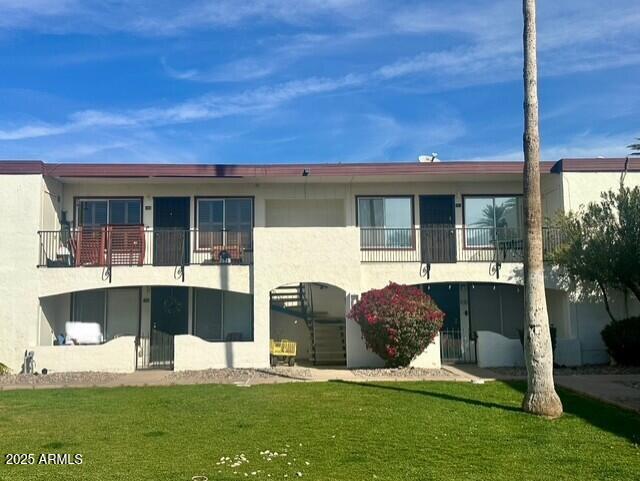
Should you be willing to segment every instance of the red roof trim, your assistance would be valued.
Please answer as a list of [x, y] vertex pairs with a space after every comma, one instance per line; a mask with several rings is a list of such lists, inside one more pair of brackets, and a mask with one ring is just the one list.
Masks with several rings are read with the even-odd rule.
[[[4, 161], [0, 163], [0, 173], [9, 174], [20, 174], [39, 173], [56, 177], [138, 177], [142, 178], [155, 177], [208, 177], [215, 178], [300, 177], [305, 170], [312, 176], [372, 176], [433, 174], [518, 174], [522, 172], [523, 162], [487, 161], [480, 162], [396, 163], [307, 164], [236, 165], [189, 164], [52, 164], [33, 161], [22, 162]], [[542, 162], [542, 172], [549, 172], [554, 162]]]
[[[0, 174], [40, 174], [63, 178], [86, 177], [121, 178], [177, 177], [192, 178], [248, 178], [271, 177], [301, 177], [306, 170], [312, 177], [351, 176], [390, 176], [394, 175], [407, 176], [425, 174], [431, 175], [496, 174], [521, 174], [523, 169], [523, 163], [519, 161], [457, 161], [430, 163], [407, 162], [387, 163], [311, 164], [232, 165], [196, 164], [109, 164], [45, 163], [41, 161], [0, 161]], [[625, 169], [626, 158], [613, 158], [611, 159], [563, 159], [557, 162], [541, 161], [541, 173], [578, 172], [620, 172]], [[630, 158], [627, 165], [628, 171], [640, 171], [640, 158]]]
[[5, 161], [0, 161], [0, 174], [43, 174], [43, 169], [44, 163], [41, 161], [18, 161], [9, 160]]
[[626, 158], [569, 158], [558, 161], [552, 170], [554, 172], [623, 172], [626, 166], [627, 171], [632, 172], [640, 172], [640, 158], [636, 157], [628, 157]]

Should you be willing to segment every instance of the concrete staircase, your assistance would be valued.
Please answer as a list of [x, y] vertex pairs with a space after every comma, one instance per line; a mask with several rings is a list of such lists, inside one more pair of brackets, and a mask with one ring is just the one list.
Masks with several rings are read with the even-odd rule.
[[312, 319], [314, 364], [319, 365], [346, 365], [346, 352], [345, 323], [344, 319], [321, 317]]
[[346, 365], [346, 349], [345, 322], [344, 318], [329, 317], [327, 312], [314, 311], [313, 304], [313, 285], [301, 283], [294, 286], [282, 286], [270, 292], [271, 309], [304, 320], [309, 331], [311, 343], [311, 360], [314, 365]]

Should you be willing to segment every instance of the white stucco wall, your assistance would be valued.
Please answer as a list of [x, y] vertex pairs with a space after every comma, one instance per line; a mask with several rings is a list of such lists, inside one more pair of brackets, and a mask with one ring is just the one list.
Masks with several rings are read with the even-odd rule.
[[[359, 232], [356, 226], [356, 195], [415, 195], [414, 224], [419, 225], [418, 195], [454, 194], [458, 205], [465, 194], [517, 194], [522, 188], [519, 176], [510, 174], [489, 177], [455, 176], [431, 177], [420, 182], [406, 181], [363, 182], [359, 179], [338, 183], [329, 179], [317, 184], [300, 179], [289, 183], [250, 183], [242, 180], [174, 181], [145, 179], [124, 182], [117, 180], [63, 183], [36, 175], [0, 175], [0, 200], [6, 208], [11, 235], [0, 235], [0, 274], [11, 281], [0, 284], [0, 293], [5, 301], [0, 307], [0, 361], [19, 369], [26, 346], [41, 344], [49, 340], [47, 309], [41, 309], [38, 297], [66, 294], [74, 291], [103, 287], [174, 285], [222, 289], [254, 294], [254, 343], [246, 343], [238, 352], [250, 352], [258, 365], [267, 365], [270, 328], [269, 290], [284, 284], [303, 282], [323, 282], [342, 288], [351, 297], [370, 289], [383, 287], [390, 281], [411, 284], [430, 282], [502, 282], [519, 285], [522, 281], [521, 264], [503, 262], [499, 280], [489, 263], [433, 264], [428, 281], [418, 262], [399, 264], [366, 264], [360, 262]], [[74, 196], [143, 196], [143, 221], [147, 227], [153, 228], [153, 196], [187, 196], [192, 197], [190, 219], [193, 224], [195, 196], [254, 196], [255, 231], [254, 266], [187, 266], [184, 285], [172, 267], [114, 267], [111, 285], [100, 268], [35, 268], [38, 258], [37, 229], [58, 229], [61, 210], [73, 221]], [[554, 212], [560, 206], [569, 209], [599, 198], [600, 190], [618, 186], [620, 173], [566, 173], [542, 176], [544, 215]], [[560, 320], [568, 311], [569, 323], [558, 327], [563, 338], [579, 340], [584, 362], [607, 361], [599, 333], [608, 319], [599, 306], [555, 300], [552, 316]], [[341, 223], [347, 227], [311, 227], [267, 228], [267, 205], [289, 206], [315, 203], [323, 207], [314, 223]], [[347, 359], [350, 366], [373, 364], [380, 361], [365, 349], [357, 325], [347, 322]], [[149, 322], [149, 302], [141, 305], [144, 332]], [[627, 175], [627, 185], [640, 185], [640, 173]], [[463, 225], [462, 206], [456, 206], [456, 224]], [[296, 225], [300, 214], [299, 209], [290, 221]], [[548, 287], [557, 287], [548, 274]], [[34, 295], [24, 295], [25, 289], [31, 289]], [[345, 215], [336, 213], [341, 204]]]
[[[576, 211], [590, 202], [598, 202], [601, 197], [601, 193], [612, 189], [616, 192], [620, 184], [621, 172], [566, 172], [562, 174], [564, 207], [566, 211], [572, 210]], [[626, 174], [625, 179], [625, 185], [628, 187], [640, 186], [640, 172], [631, 172]]]
[[263, 347], [257, 342], [209, 342], [190, 335], [177, 335], [175, 339], [174, 371], [180, 371], [227, 368], [269, 368], [268, 347], [268, 341], [266, 345], [267, 353], [265, 357]]
[[194, 265], [185, 267], [184, 283], [177, 269], [171, 266], [120, 266], [112, 267], [111, 283], [106, 275], [104, 269], [99, 267], [55, 268], [38, 268], [38, 278], [39, 292], [42, 297], [83, 290], [102, 288], [137, 286], [172, 286], [197, 287], [226, 290], [244, 293], [251, 293], [251, 287], [252, 266], [244, 265]]
[[476, 346], [477, 363], [479, 367], [487, 368], [490, 367], [511, 367], [524, 365], [523, 354], [523, 350], [519, 339], [509, 339], [497, 333], [489, 331], [477, 331], [478, 336]]
[[[254, 297], [254, 318], [255, 322], [254, 343], [256, 347], [256, 356], [268, 363], [268, 352], [270, 333], [270, 315], [269, 294], [271, 290], [284, 285], [306, 282], [326, 283], [339, 288], [347, 294], [359, 291], [359, 232], [355, 227], [271, 228], [256, 227], [254, 231], [254, 262], [259, 268], [255, 269], [253, 277]], [[344, 312], [346, 306], [343, 300], [337, 308], [339, 312]], [[349, 346], [349, 331], [347, 330], [347, 346]], [[349, 358], [349, 347], [347, 347], [347, 358]]]
[[21, 368], [26, 347], [38, 344], [39, 310], [37, 271], [39, 244], [37, 233], [41, 221], [43, 182], [41, 175], [0, 175], [0, 202], [4, 217], [0, 235], [0, 323], [0, 361], [16, 371]]
[[50, 372], [108, 372], [125, 373], [135, 371], [136, 366], [135, 349], [135, 336], [119, 337], [102, 345], [44, 346], [30, 347], [29, 350], [34, 352], [35, 368], [40, 373], [44, 367]]
[[[496, 367], [520, 367], [524, 366], [524, 358], [523, 349], [519, 339], [509, 339], [497, 333], [486, 331], [478, 331], [477, 348], [477, 363], [479, 367], [487, 368]], [[576, 366], [582, 364], [580, 345], [579, 339], [558, 339], [556, 345], [554, 352], [554, 364], [561, 366]]]

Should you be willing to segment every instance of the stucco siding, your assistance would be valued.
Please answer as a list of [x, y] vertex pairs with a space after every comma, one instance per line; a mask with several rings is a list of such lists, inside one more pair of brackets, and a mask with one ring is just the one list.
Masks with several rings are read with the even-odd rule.
[[42, 175], [0, 175], [0, 204], [3, 208], [4, 220], [0, 237], [0, 297], [0, 362], [7, 364], [14, 371], [21, 369], [25, 348], [38, 343], [39, 308], [38, 293], [37, 270], [39, 247], [37, 232], [40, 227], [42, 202], [41, 197], [43, 188]]
[[124, 373], [136, 371], [135, 337], [128, 336], [118, 338], [101, 345], [41, 346], [30, 347], [29, 350], [34, 352], [35, 368], [39, 373], [44, 367], [50, 372], [107, 372]]

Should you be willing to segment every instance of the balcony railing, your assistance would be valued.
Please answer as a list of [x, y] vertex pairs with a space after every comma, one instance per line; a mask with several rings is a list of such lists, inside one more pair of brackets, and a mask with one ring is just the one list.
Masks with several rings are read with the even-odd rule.
[[[418, 262], [426, 264], [465, 262], [523, 262], [523, 230], [510, 228], [469, 227], [458, 227], [379, 228], [360, 228], [361, 262]], [[550, 260], [555, 250], [560, 246], [562, 238], [558, 228], [544, 228], [543, 233], [544, 259]]]
[[40, 247], [39, 267], [83, 267], [140, 266], [146, 265], [167, 266], [235, 264], [243, 265], [252, 264], [253, 255], [252, 232], [247, 230], [242, 232], [162, 229], [149, 229], [139, 225], [115, 226], [110, 225], [101, 227], [83, 227], [50, 231], [39, 231]]

